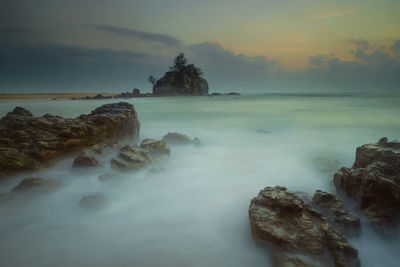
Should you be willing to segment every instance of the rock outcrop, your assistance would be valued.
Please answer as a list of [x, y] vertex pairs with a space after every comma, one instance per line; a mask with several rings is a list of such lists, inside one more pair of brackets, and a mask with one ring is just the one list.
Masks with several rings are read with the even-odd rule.
[[166, 142], [163, 140], [158, 140], [146, 138], [146, 139], [143, 140], [140, 145], [140, 148], [145, 149], [147, 149], [150, 153], [153, 159], [156, 158], [164, 158], [169, 156], [170, 152], [170, 147], [169, 149], [166, 145]]
[[200, 76], [195, 66], [192, 64], [185, 67], [178, 71], [169, 71], [160, 79], [156, 83], [153, 87], [153, 94], [157, 96], [163, 96], [186, 95], [208, 95], [208, 90], [209, 90], [207, 81]]
[[283, 187], [267, 187], [261, 191], [251, 202], [249, 209], [249, 216], [253, 238], [257, 241], [265, 242], [273, 248], [273, 258], [272, 262], [273, 266], [329, 266], [332, 264], [335, 266], [360, 266], [358, 255], [358, 251], [349, 244], [344, 236], [326, 221], [324, 217], [317, 211], [303, 201], [299, 196]]
[[118, 156], [115, 158], [111, 160], [111, 165], [114, 169], [121, 170], [135, 170], [140, 168], [148, 164], [152, 161], [152, 158], [149, 150], [141, 148], [133, 148], [127, 145], [123, 147], [122, 147]]
[[20, 107], [18, 107], [4, 117], [0, 119], [0, 177], [20, 171], [37, 169], [61, 155], [65, 153], [102, 142], [113, 142], [121, 138], [130, 138], [130, 141], [137, 142], [139, 135], [139, 130], [140, 126], [136, 112], [134, 108], [131, 104], [121, 102], [119, 103], [102, 105], [87, 115], [81, 115], [74, 119], [65, 118], [48, 114], [41, 117], [35, 117], [28, 111]]
[[334, 174], [334, 183], [339, 190], [343, 191], [350, 197], [357, 201], [361, 210], [367, 219], [378, 231], [389, 236], [395, 231], [400, 217], [400, 142], [388, 142], [386, 138], [382, 138], [378, 143], [364, 145], [357, 148], [355, 161], [352, 169], [343, 167]]
[[328, 220], [328, 222], [335, 226], [347, 235], [352, 236], [356, 236], [360, 235], [361, 231], [361, 223], [359, 218], [354, 214], [348, 211], [344, 206], [341, 200], [336, 196], [327, 192], [317, 190], [314, 195], [312, 199], [312, 203], [318, 211], [320, 211]]
[[163, 136], [162, 140], [166, 142], [166, 144], [171, 145], [179, 145], [190, 144], [201, 145], [201, 143], [200, 141], [196, 136], [193, 140], [191, 139], [187, 136], [183, 134], [173, 132], [169, 132], [169, 133]]

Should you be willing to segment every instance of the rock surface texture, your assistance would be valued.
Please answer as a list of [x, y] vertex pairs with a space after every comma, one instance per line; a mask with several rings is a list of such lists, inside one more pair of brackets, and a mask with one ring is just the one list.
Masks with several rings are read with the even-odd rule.
[[344, 206], [341, 200], [336, 196], [327, 192], [317, 190], [314, 195], [312, 199], [312, 203], [316, 209], [322, 213], [328, 220], [328, 222], [335, 226], [343, 232], [348, 235], [352, 236], [356, 236], [360, 235], [361, 231], [361, 223], [359, 218], [354, 214], [348, 211]]
[[194, 65], [189, 65], [178, 71], [169, 71], [160, 79], [156, 83], [153, 87], [153, 94], [157, 96], [163, 95], [167, 96], [180, 95], [208, 95], [209, 90], [207, 81], [200, 76]]
[[0, 119], [0, 177], [20, 171], [37, 169], [61, 155], [67, 152], [102, 142], [110, 142], [115, 141], [121, 138], [129, 138], [135, 142], [138, 140], [140, 126], [136, 112], [134, 108], [131, 104], [122, 102], [118, 103], [102, 105], [87, 115], [81, 115], [74, 119], [65, 118], [48, 114], [41, 117], [35, 117], [28, 111], [23, 108], [18, 107], [4, 117]]
[[273, 266], [360, 266], [358, 255], [358, 251], [349, 244], [343, 235], [327, 222], [323, 216], [294, 193], [283, 187], [267, 187], [261, 191], [251, 202], [249, 209], [249, 216], [252, 234], [254, 239], [266, 243], [273, 248], [273, 253], [272, 262]]
[[187, 136], [183, 134], [173, 132], [169, 132], [169, 133], [163, 136], [162, 140], [166, 142], [166, 144], [171, 145], [181, 145], [188, 144], [201, 145], [201, 144], [200, 140], [196, 137], [192, 140]]
[[133, 148], [127, 145], [123, 147], [122, 147], [118, 156], [115, 158], [111, 160], [111, 165], [114, 169], [119, 170], [135, 170], [140, 168], [152, 162], [152, 158], [149, 150], [141, 148]]
[[400, 143], [396, 141], [388, 142], [387, 138], [383, 138], [377, 143], [371, 144], [367, 144], [357, 148], [355, 161], [351, 169], [343, 167], [336, 172], [334, 176], [334, 183], [339, 190], [343, 191], [350, 197], [357, 201], [361, 210], [367, 219], [378, 231], [389, 236], [396, 230], [398, 222], [400, 218]]

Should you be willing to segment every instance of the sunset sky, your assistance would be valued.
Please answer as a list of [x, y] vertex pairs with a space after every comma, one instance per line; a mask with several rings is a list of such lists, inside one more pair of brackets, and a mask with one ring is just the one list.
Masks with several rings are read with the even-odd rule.
[[[0, 4], [0, 71], [4, 72], [0, 80], [0, 91], [45, 90], [111, 91], [124, 88], [143, 87], [144, 91], [150, 91], [150, 85], [145, 83], [147, 75], [161, 76], [178, 51], [184, 51], [190, 60], [203, 68], [212, 88], [224, 90], [247, 87], [256, 90], [278, 91], [272, 88], [284, 84], [286, 89], [295, 84], [304, 89], [315, 85], [323, 91], [320, 85], [346, 86], [346, 90], [355, 90], [364, 83], [394, 90], [400, 89], [400, 39], [400, 1], [392, 0], [368, 1], [350, 0], [251, 0], [247, 1], [231, 0], [146, 0], [80, 0], [61, 1], [57, 0], [3, 0]], [[99, 77], [109, 73], [109, 78]], [[354, 73], [354, 77], [348, 77], [350, 72]]]

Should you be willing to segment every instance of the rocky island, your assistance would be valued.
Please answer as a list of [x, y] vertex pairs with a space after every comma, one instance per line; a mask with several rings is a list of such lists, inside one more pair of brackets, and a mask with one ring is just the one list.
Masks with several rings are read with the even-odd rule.
[[171, 70], [165, 73], [163, 77], [157, 80], [152, 76], [149, 77], [149, 82], [153, 83], [153, 95], [158, 96], [165, 96], [188, 95], [196, 96], [201, 95], [208, 95], [209, 88], [207, 81], [200, 76], [203, 74], [202, 70], [196, 67], [192, 64], [187, 65], [187, 60], [184, 53], [180, 53], [174, 60], [174, 65], [170, 68]]

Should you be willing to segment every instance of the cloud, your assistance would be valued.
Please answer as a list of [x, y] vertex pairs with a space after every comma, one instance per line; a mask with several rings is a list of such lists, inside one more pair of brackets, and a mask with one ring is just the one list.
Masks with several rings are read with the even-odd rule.
[[99, 25], [91, 26], [96, 29], [114, 34], [119, 35], [125, 36], [141, 40], [147, 42], [156, 42], [172, 47], [179, 47], [183, 46], [183, 42], [175, 37], [163, 34], [155, 33], [151, 33], [137, 30], [114, 26], [110, 25], [103, 24]]
[[151, 89], [146, 80], [149, 74], [159, 75], [166, 67], [165, 58], [144, 53], [138, 53], [127, 51], [121, 51], [109, 49], [94, 49], [85, 47], [54, 45], [22, 45], [0, 44], [0, 88], [0, 92], [27, 91], [41, 92], [70, 91], [77, 91], [86, 92], [93, 91], [97, 92], [110, 91], [119, 92], [137, 87]]
[[267, 83], [268, 85], [269, 77], [274, 72], [281, 68], [280, 64], [277, 61], [268, 59], [262, 56], [248, 56], [241, 54], [236, 54], [226, 49], [217, 43], [206, 42], [205, 42], [189, 46], [189, 59], [205, 71], [205, 74], [210, 83], [211, 87], [216, 90], [236, 90], [241, 89], [245, 90], [258, 89], [264, 88]]

